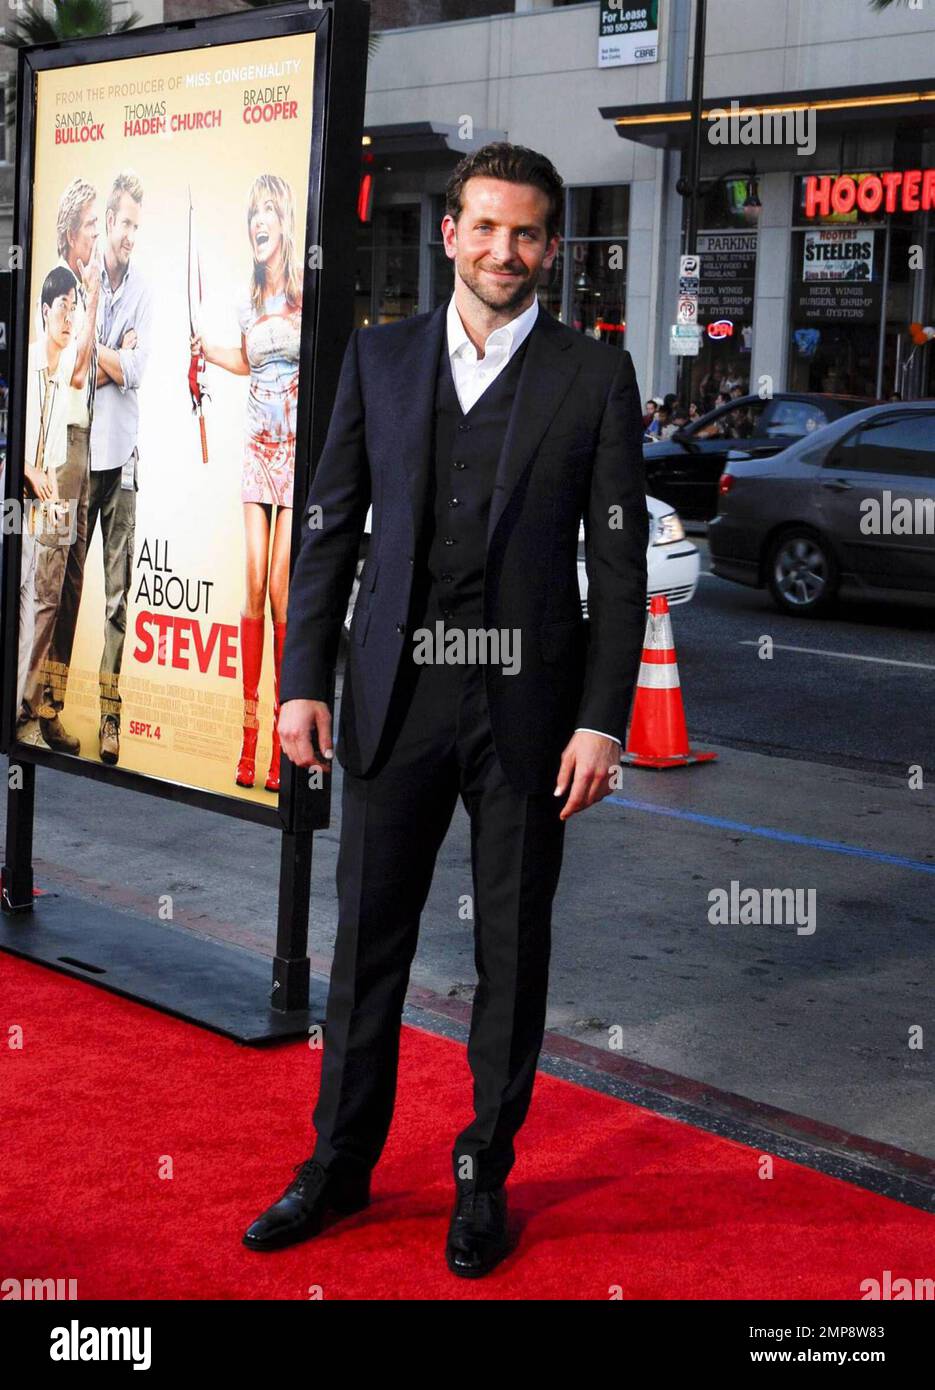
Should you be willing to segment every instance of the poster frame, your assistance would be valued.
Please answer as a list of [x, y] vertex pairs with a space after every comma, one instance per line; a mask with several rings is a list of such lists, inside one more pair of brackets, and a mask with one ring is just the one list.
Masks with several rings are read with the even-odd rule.
[[[303, 309], [299, 372], [291, 568], [295, 564], [313, 469], [325, 440], [343, 354], [352, 327], [354, 234], [363, 118], [369, 9], [364, 0], [331, 0], [318, 6], [299, 3], [140, 27], [126, 32], [19, 49], [17, 72], [17, 143], [14, 194], [14, 244], [22, 249], [22, 263], [14, 272], [10, 351], [9, 427], [4, 497], [22, 498], [33, 229], [32, 193], [36, 152], [35, 127], [38, 74], [47, 71], [314, 32], [316, 37], [304, 258]], [[15, 696], [19, 619], [20, 533], [4, 536], [2, 599], [0, 618], [0, 747], [13, 764], [26, 762], [295, 833], [329, 825], [331, 778], [318, 790], [282, 756], [282, 784], [277, 804], [268, 805], [81, 757], [21, 744], [15, 740]], [[308, 246], [320, 245], [322, 270], [309, 266]], [[347, 149], [358, 155], [348, 161]]]

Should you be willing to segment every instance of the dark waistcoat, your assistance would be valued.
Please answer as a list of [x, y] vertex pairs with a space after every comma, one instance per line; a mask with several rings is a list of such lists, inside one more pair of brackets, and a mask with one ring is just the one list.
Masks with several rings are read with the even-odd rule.
[[483, 623], [483, 585], [489, 512], [497, 467], [511, 413], [529, 336], [466, 414], [462, 411], [455, 387], [447, 344], [443, 337], [436, 380], [434, 419], [434, 466], [426, 501], [427, 524], [414, 585], [413, 614], [418, 624], [430, 626], [440, 618], [447, 628], [480, 627]]

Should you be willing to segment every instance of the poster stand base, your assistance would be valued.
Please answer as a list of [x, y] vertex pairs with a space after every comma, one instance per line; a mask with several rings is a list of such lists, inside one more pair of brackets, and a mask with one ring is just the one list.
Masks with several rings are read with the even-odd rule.
[[270, 958], [197, 936], [168, 922], [156, 922], [97, 903], [50, 891], [35, 898], [32, 911], [0, 914], [0, 950], [56, 970], [249, 1045], [306, 1037], [311, 1026], [324, 1023], [327, 983], [311, 978], [308, 1007], [282, 1011], [263, 1003], [270, 995]]

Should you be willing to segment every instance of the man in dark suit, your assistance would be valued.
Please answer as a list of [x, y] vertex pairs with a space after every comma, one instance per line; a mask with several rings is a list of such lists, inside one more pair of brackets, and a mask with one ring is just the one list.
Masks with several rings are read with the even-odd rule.
[[[456, 280], [449, 304], [401, 322], [355, 330], [347, 347], [329, 431], [309, 493], [306, 530], [293, 572], [280, 696], [282, 749], [296, 766], [326, 771], [333, 753], [328, 701], [366, 513], [372, 502], [372, 534], [351, 628], [336, 752], [344, 770], [338, 885], [339, 920], [328, 1004], [314, 1151], [280, 1198], [249, 1227], [243, 1243], [256, 1250], [276, 1249], [319, 1232], [324, 1218], [359, 1210], [369, 1202], [369, 1178], [388, 1134], [395, 1098], [400, 1022], [422, 909], [459, 792], [471, 821], [475, 958], [478, 976], [467, 1051], [474, 1079], [474, 1119], [455, 1140], [452, 1158], [456, 1195], [446, 1246], [447, 1266], [462, 1277], [486, 1274], [508, 1251], [505, 1181], [515, 1159], [513, 1141], [528, 1111], [545, 1024], [552, 904], [561, 866], [565, 821], [606, 795], [625, 732], [645, 623], [647, 519], [641, 448], [641, 404], [631, 358], [565, 326], [538, 305], [536, 285], [558, 253], [563, 183], [548, 158], [520, 146], [497, 142], [463, 159], [449, 181], [442, 231]], [[583, 622], [577, 579], [578, 530], [585, 517], [590, 623]]]

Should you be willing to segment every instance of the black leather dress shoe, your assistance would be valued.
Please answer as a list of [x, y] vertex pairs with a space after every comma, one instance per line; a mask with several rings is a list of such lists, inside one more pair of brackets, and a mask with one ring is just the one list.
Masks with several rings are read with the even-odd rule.
[[306, 1239], [319, 1233], [327, 1215], [345, 1216], [362, 1209], [369, 1204], [370, 1173], [354, 1178], [331, 1172], [318, 1161], [311, 1158], [295, 1166], [296, 1177], [278, 1200], [250, 1225], [243, 1237], [243, 1245], [257, 1251], [276, 1250]]
[[467, 1191], [456, 1198], [446, 1245], [446, 1261], [450, 1270], [461, 1277], [480, 1277], [491, 1271], [509, 1252], [512, 1246], [507, 1227], [507, 1201], [505, 1187], [487, 1191]]

